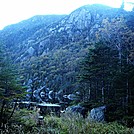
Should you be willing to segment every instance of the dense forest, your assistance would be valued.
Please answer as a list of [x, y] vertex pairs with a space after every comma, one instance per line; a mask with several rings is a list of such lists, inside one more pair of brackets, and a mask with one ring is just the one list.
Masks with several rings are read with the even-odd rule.
[[[9, 134], [15, 133], [19, 134], [26, 133], [40, 134], [47, 133], [58, 134], [79, 133], [84, 134], [89, 133], [93, 134], [120, 133], [118, 134], [134, 133], [134, 119], [134, 11], [129, 12], [122, 9], [124, 8], [113, 8], [102, 5], [87, 5], [77, 9], [68, 15], [49, 15], [35, 16], [29, 19], [16, 24], [5, 27], [4, 29], [0, 31], [0, 131], [2, 134], [11, 133]], [[41, 104], [57, 107], [47, 111], [47, 115], [42, 109]], [[95, 111], [98, 115], [92, 112]]]

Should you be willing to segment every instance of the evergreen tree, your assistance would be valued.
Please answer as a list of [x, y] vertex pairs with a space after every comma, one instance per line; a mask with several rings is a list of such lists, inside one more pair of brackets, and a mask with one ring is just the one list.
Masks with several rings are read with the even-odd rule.
[[124, 125], [129, 125], [127, 126], [132, 127], [134, 124], [133, 120], [134, 116], [134, 76], [133, 78], [134, 74], [134, 67], [133, 65], [129, 63], [124, 59], [127, 62], [122, 62], [121, 71], [122, 72], [118, 72], [117, 76], [114, 82], [115, 96], [115, 100], [114, 100], [116, 104], [119, 104], [118, 108], [116, 112], [117, 112], [117, 116], [120, 117], [121, 120], [125, 120], [126, 124]]
[[133, 78], [134, 73], [134, 69], [133, 64], [130, 63], [128, 59], [128, 52], [125, 48], [122, 50], [123, 54], [122, 58], [120, 59], [118, 55], [118, 50], [115, 50], [106, 45], [102, 43], [98, 43], [100, 44], [95, 44], [94, 46], [89, 48], [89, 51], [87, 57], [83, 60], [80, 74], [79, 78], [80, 86], [80, 90], [82, 97], [83, 101], [87, 101], [91, 103], [96, 106], [99, 105], [110, 104], [115, 110], [113, 114], [113, 111], [109, 111], [106, 117], [108, 121], [119, 120], [117, 119], [121, 120], [124, 119], [126, 123], [128, 126], [132, 126], [133, 122], [134, 112], [134, 87], [134, 76]]
[[[80, 81], [86, 83], [84, 82], [89, 83], [90, 94], [90, 98], [91, 100], [95, 100], [98, 102], [103, 103], [107, 103], [107, 99], [111, 97], [112, 89], [113, 84], [113, 80], [116, 75], [116, 71], [118, 68], [118, 52], [115, 50], [113, 50], [109, 47], [102, 43], [97, 43], [99, 44], [95, 44], [94, 48], [90, 48], [89, 51], [89, 52], [83, 63], [82, 67], [82, 71], [80, 77]], [[89, 94], [89, 89], [88, 92]]]
[[[14, 112], [16, 105], [17, 104], [12, 102], [15, 101], [21, 96], [22, 96], [23, 88], [21, 87], [17, 77], [17, 71], [14, 66], [13, 63], [8, 55], [7, 51], [5, 54], [1, 49], [0, 54], [0, 85], [0, 128], [4, 128], [5, 125], [9, 120], [12, 116]], [[14, 105], [12, 109], [11, 104], [15, 104]]]

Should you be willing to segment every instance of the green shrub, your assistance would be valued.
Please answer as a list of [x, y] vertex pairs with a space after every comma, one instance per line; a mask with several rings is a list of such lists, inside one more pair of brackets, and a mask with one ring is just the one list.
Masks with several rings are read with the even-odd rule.
[[120, 122], [122, 124], [128, 127], [133, 127], [134, 125], [134, 116], [124, 116]]
[[38, 116], [37, 118], [37, 112], [30, 110], [25, 109], [21, 109], [16, 111], [15, 112], [13, 116], [11, 122], [13, 127], [13, 123], [15, 127], [16, 126], [19, 125], [17, 126], [22, 126], [22, 128], [24, 131], [25, 132], [31, 130], [33, 130], [31, 129], [37, 125]]
[[15, 112], [15, 115], [13, 116], [14, 122], [8, 131], [11, 134], [34, 134], [132, 134], [134, 133], [134, 129], [131, 129], [121, 125], [116, 122], [110, 123], [100, 123], [92, 122], [88, 119], [84, 119], [81, 115], [75, 113], [67, 112], [62, 114], [61, 117], [52, 116], [52, 115], [44, 117], [43, 124], [39, 126], [37, 123], [36, 114], [38, 114], [34, 111], [29, 111], [25, 109]]
[[132, 134], [132, 129], [130, 129], [121, 125], [120, 126], [117, 122], [109, 123], [101, 123], [91, 122], [91, 121], [87, 119], [83, 119], [80, 115], [76, 115], [69, 113], [65, 113], [61, 118], [62, 124], [61, 131], [59, 132], [66, 134], [76, 134], [74, 133], [83, 134]]
[[46, 116], [44, 119], [44, 126], [49, 127], [56, 128], [61, 127], [62, 123], [61, 125], [61, 119], [59, 117], [53, 116]]

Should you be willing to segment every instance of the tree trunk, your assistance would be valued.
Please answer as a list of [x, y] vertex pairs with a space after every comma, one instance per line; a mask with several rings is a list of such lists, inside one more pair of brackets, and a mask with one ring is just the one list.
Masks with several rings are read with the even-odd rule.
[[104, 87], [102, 87], [101, 91], [102, 89], [102, 103], [106, 102], [105, 101], [104, 94]]
[[4, 99], [2, 102], [2, 105], [0, 115], [0, 128], [4, 129], [3, 128], [3, 121], [4, 123], [3, 118], [4, 107], [6, 103]]
[[[8, 119], [9, 120], [10, 120], [14, 113], [15, 109], [17, 105], [17, 102], [15, 102], [13, 109]], [[17, 100], [18, 100], [18, 99], [17, 98]]]

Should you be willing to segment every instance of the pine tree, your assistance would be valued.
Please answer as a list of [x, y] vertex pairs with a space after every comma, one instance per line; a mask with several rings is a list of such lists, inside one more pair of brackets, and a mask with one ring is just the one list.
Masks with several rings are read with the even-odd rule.
[[123, 62], [122, 60], [121, 72], [118, 72], [117, 76], [114, 82], [114, 89], [116, 90], [115, 99], [115, 103], [117, 104], [121, 104], [118, 107], [117, 111], [115, 112], [117, 112], [117, 116], [121, 118], [119, 119], [125, 120], [126, 124], [124, 125], [129, 125], [127, 126], [132, 127], [134, 124], [133, 120], [134, 116], [134, 76], [133, 78], [134, 74], [134, 68], [133, 64], [127, 63], [127, 61], [125, 58]]
[[130, 63], [128, 59], [128, 53], [127, 49], [122, 49], [123, 55], [121, 59], [120, 59], [118, 55], [118, 50], [113, 50], [115, 49], [108, 47], [111, 45], [106, 45], [102, 43], [98, 43], [100, 44], [95, 44], [94, 47], [90, 47], [89, 52], [86, 58], [83, 60], [80, 74], [79, 79], [80, 86], [80, 90], [83, 100], [92, 103], [93, 106], [102, 105], [104, 104], [109, 105], [109, 104], [115, 109], [114, 114], [112, 110], [108, 112], [106, 117], [108, 121], [111, 121], [119, 119], [120, 120], [124, 119], [128, 126], [132, 126], [133, 123], [134, 111], [134, 69], [133, 64]]
[[112, 91], [113, 80], [116, 74], [116, 71], [118, 67], [118, 53], [116, 50], [112, 50], [111, 48], [107, 46], [102, 43], [97, 43], [99, 44], [95, 44], [94, 48], [89, 49], [89, 51], [88, 55], [85, 59], [82, 66], [82, 71], [80, 77], [80, 81], [86, 83], [84, 82], [89, 83], [90, 95], [90, 99], [92, 100], [96, 100], [96, 102], [105, 103], [103, 104], [107, 103], [107, 99], [111, 96]]
[[16, 68], [14, 66], [12, 61], [8, 55], [7, 51], [5, 54], [1, 49], [0, 54], [0, 85], [0, 128], [3, 128], [4, 130], [4, 126], [9, 120], [12, 116], [14, 112], [16, 105], [16, 103], [14, 103], [14, 106], [15, 107], [11, 108], [11, 104], [13, 104], [13, 101], [17, 100], [21, 95], [22, 97], [23, 88], [21, 87], [17, 77]]

